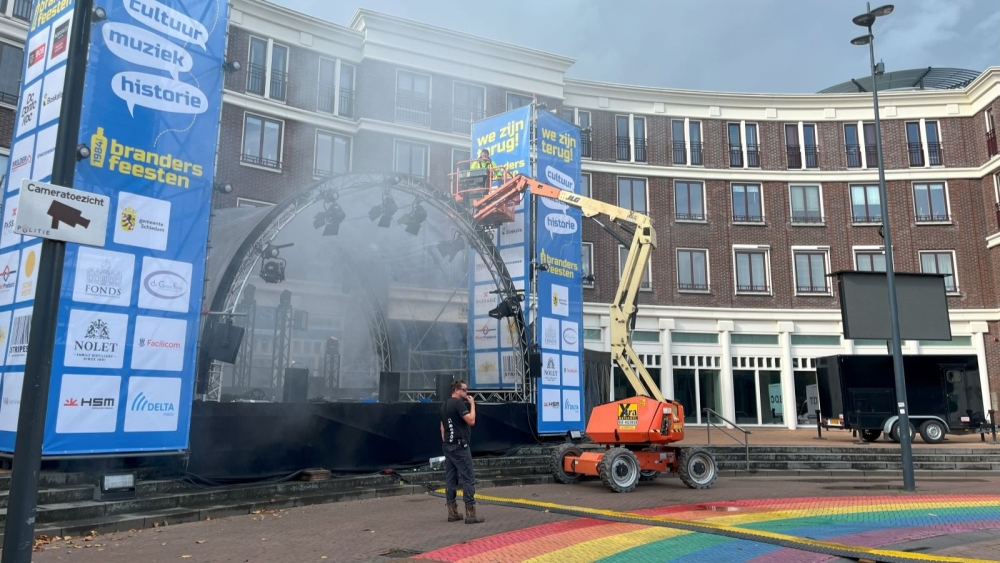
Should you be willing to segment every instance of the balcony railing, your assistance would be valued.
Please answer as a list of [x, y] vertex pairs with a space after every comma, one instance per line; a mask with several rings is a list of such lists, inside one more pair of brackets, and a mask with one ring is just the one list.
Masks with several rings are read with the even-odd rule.
[[988, 157], [992, 157], [998, 154], [998, 147], [996, 131], [995, 129], [986, 133], [986, 140]]
[[678, 282], [678, 289], [682, 291], [706, 291], [710, 288], [707, 283], [700, 284], [698, 283], [688, 283]]
[[248, 63], [247, 68], [247, 81], [246, 92], [262, 96], [265, 94], [265, 88], [266, 66], [254, 63]]
[[472, 122], [483, 119], [485, 113], [483, 109], [469, 106], [455, 105], [453, 108], [452, 131], [458, 133], [471, 134], [471, 126]]
[[737, 283], [737, 292], [752, 293], [765, 293], [769, 291], [769, 286], [766, 284], [747, 284]]
[[819, 168], [818, 159], [818, 148], [814, 145], [805, 145], [805, 158], [806, 168]]
[[802, 168], [802, 162], [800, 146], [796, 145], [786, 145], [786, 152], [788, 161], [787, 166], [789, 169]]
[[997, 223], [997, 228], [1000, 229], [1000, 203], [995, 203], [995, 215]]
[[352, 88], [340, 88], [339, 111], [339, 116], [351, 118], [354, 116], [354, 92]]
[[909, 159], [909, 166], [924, 166], [924, 157], [921, 142], [914, 143], [907, 143]]
[[878, 168], [878, 153], [877, 148], [875, 144], [866, 143], [865, 147], [865, 151], [867, 162], [867, 166], [871, 168]]
[[0, 91], [0, 102], [7, 104], [16, 106], [18, 102], [19, 96], [17, 93], [12, 93]]
[[951, 220], [947, 212], [943, 212], [941, 213], [919, 214], [915, 214], [915, 221], [919, 223], [922, 222], [945, 222]]
[[691, 165], [703, 165], [703, 153], [702, 149], [703, 145], [701, 142], [690, 142], [691, 160]]
[[672, 141], [672, 164], [687, 164], [687, 156], [686, 143], [683, 141]]
[[742, 147], [739, 145], [730, 145], [729, 149], [730, 167], [743, 167], [743, 160]]
[[14, 0], [12, 15], [13, 18], [26, 22], [30, 22], [31, 16], [32, 0]]
[[317, 111], [330, 114], [334, 113], [335, 93], [335, 87], [327, 84], [318, 84], [317, 107]]
[[751, 212], [746, 214], [734, 213], [732, 217], [734, 223], [760, 223], [765, 221], [764, 217], [761, 213], [757, 212]]
[[675, 214], [675, 220], [699, 221], [703, 221], [705, 217], [703, 212], [687, 212], [685, 213], [679, 212]]
[[816, 224], [825, 222], [823, 216], [817, 211], [807, 211], [805, 212], [793, 212], [791, 219], [792, 223], [807, 224]]
[[882, 222], [882, 219], [880, 215], [870, 214], [854, 214], [852, 217], [852, 222], [856, 224], [878, 224]]
[[755, 144], [747, 144], [747, 166], [751, 168], [760, 168], [760, 161], [759, 146]]
[[581, 157], [587, 158], [591, 158], [592, 152], [591, 132], [581, 132]]
[[631, 145], [628, 137], [617, 136], [616, 143], [617, 150], [616, 159], [620, 161], [627, 161], [631, 160]]
[[647, 162], [646, 143], [645, 139], [635, 139], [635, 162]]
[[270, 85], [269, 98], [285, 102], [287, 95], [287, 82], [288, 74], [285, 72], [276, 71], [272, 69], [270, 79]]
[[281, 169], [281, 162], [277, 160], [273, 160], [254, 155], [242, 154], [241, 157], [241, 161], [249, 164], [276, 169]]
[[397, 91], [396, 97], [395, 120], [399, 122], [412, 124], [426, 127], [430, 127], [431, 123], [431, 103], [429, 99], [425, 97], [412, 95]]
[[313, 172], [313, 178], [327, 178], [333, 176], [333, 171], [325, 169], [315, 168]]
[[845, 147], [846, 152], [847, 166], [849, 168], [858, 168], [862, 167], [861, 150], [861, 146], [857, 144], [847, 144]]
[[798, 285], [797, 283], [796, 289], [797, 293], [802, 294], [830, 294], [830, 286], [821, 284], [822, 285]]
[[942, 147], [940, 143], [927, 143], [928, 153], [928, 161], [931, 166], [939, 166], [943, 164]]

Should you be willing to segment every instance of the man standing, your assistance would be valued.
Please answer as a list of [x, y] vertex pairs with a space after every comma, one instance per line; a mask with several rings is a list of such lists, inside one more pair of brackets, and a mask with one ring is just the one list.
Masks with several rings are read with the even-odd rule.
[[470, 446], [471, 427], [475, 425], [476, 417], [475, 401], [468, 393], [468, 386], [464, 381], [458, 380], [451, 383], [451, 395], [442, 405], [440, 426], [444, 455], [446, 459], [446, 496], [449, 522], [462, 520], [462, 516], [458, 513], [456, 500], [458, 481], [460, 477], [463, 484], [463, 497], [466, 515], [464, 519], [467, 524], [481, 523], [485, 519], [477, 517], [474, 496], [475, 492], [473, 464]]

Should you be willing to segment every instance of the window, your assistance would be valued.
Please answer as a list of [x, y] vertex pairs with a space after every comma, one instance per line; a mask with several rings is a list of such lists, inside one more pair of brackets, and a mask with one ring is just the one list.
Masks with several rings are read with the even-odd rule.
[[854, 223], [881, 223], [882, 220], [879, 187], [876, 185], [850, 185], [851, 197], [852, 217]]
[[718, 333], [701, 333], [679, 332], [670, 332], [670, 339], [672, 343], [703, 344], [718, 344], [719, 340], [719, 336]]
[[241, 158], [242, 162], [274, 169], [281, 169], [281, 161], [283, 122], [247, 113], [245, 117], [243, 137], [243, 148]]
[[788, 168], [818, 168], [818, 150], [816, 136], [816, 126], [812, 124], [785, 124], [786, 149], [788, 164]]
[[288, 59], [288, 47], [266, 39], [250, 36], [246, 92], [280, 101], [286, 101], [288, 77], [287, 73]]
[[507, 106], [506, 111], [508, 111], [530, 105], [534, 99], [530, 96], [510, 92], [506, 92], [506, 98]]
[[672, 160], [673, 164], [678, 165], [687, 164], [687, 145], [685, 139], [686, 138], [684, 124], [684, 120], [672, 120], [671, 124], [672, 140], [672, 151], [673, 155]]
[[693, 120], [672, 120], [672, 140], [673, 164], [678, 165], [703, 165], [703, 160], [701, 129], [701, 122]]
[[586, 196], [584, 197], [592, 198], [591, 183], [591, 175], [588, 173], [581, 173], [579, 195]]
[[736, 286], [737, 293], [765, 293], [770, 292], [768, 268], [768, 249], [753, 248], [734, 248], [735, 264]]
[[[8, 0], [3, 0], [0, 3], [0, 15], [5, 15], [24, 22], [30, 22], [32, 11], [32, 0], [13, 0], [9, 2]], [[12, 4], [10, 7], [10, 11], [8, 14], [8, 4]]]
[[354, 86], [355, 80], [355, 66], [341, 62], [341, 69], [339, 77], [338, 91], [338, 115], [345, 117], [353, 117]]
[[948, 292], [957, 292], [957, 283], [954, 268], [954, 251], [923, 251], [919, 253], [921, 265], [921, 272], [928, 273], [945, 274], [945, 287]]
[[450, 172], [454, 172], [458, 170], [458, 163], [471, 160], [471, 154], [469, 150], [459, 149], [452, 149], [452, 155]]
[[[21, 71], [24, 57], [23, 53], [23, 49], [6, 43], [0, 42], [0, 103], [13, 105], [17, 105], [20, 91]], [[30, 1], [28, 4], [30, 10]]]
[[593, 256], [593, 243], [584, 242], [582, 243], [581, 266], [581, 273], [584, 287], [594, 287]]
[[732, 196], [732, 202], [733, 222], [760, 222], [764, 221], [762, 205], [762, 199], [761, 186], [758, 184], [732, 184], [731, 188]]
[[675, 218], [678, 220], [690, 220], [701, 221], [705, 220], [704, 193], [704, 188], [703, 183], [699, 182], [681, 181], [675, 181]]
[[807, 250], [793, 250], [795, 280], [796, 284], [796, 294], [830, 294], [830, 287], [827, 282], [827, 267], [828, 251], [824, 249], [811, 249]]
[[431, 126], [430, 76], [406, 71], [398, 69], [396, 84], [396, 98], [395, 117], [396, 121], [427, 127]]
[[471, 123], [483, 119], [485, 115], [485, 87], [455, 82], [453, 88], [453, 108], [452, 131], [458, 133], [471, 134]]
[[701, 131], [701, 121], [689, 121], [688, 127], [690, 155], [690, 163], [693, 165], [702, 165], [703, 162]]
[[629, 116], [616, 116], [616, 160], [631, 161], [631, 147], [629, 135]]
[[886, 272], [886, 259], [884, 251], [880, 250], [855, 250], [854, 254], [856, 271], [873, 272]]
[[394, 171], [410, 175], [421, 178], [426, 178], [428, 175], [427, 169], [428, 165], [428, 145], [396, 140], [394, 148], [395, 157], [394, 160]]
[[659, 342], [660, 335], [659, 331], [639, 330], [633, 330], [631, 334], [633, 342]]
[[6, 183], [6, 175], [9, 162], [9, 155], [5, 154], [0, 154], [0, 193], [5, 193], [7, 190], [5, 183]]
[[[652, 261], [650, 260], [647, 264], [640, 283], [640, 290], [651, 290], [651, 279]], [[619, 245], [619, 274], [620, 278], [624, 274], [624, 269], [628, 254], [628, 249], [623, 246]]]
[[936, 222], [949, 221], [949, 216], [946, 186], [942, 183], [914, 183], [913, 188], [915, 218], [916, 222]]
[[708, 251], [703, 249], [677, 249], [677, 258], [678, 286], [679, 291], [699, 291], [703, 292], [709, 290], [708, 261]]
[[314, 177], [325, 177], [337, 174], [342, 174], [350, 171], [350, 147], [351, 141], [349, 137], [317, 130], [314, 160]]
[[790, 199], [791, 219], [792, 223], [823, 223], [823, 215], [821, 189], [819, 185], [789, 185]]
[[645, 118], [641, 117], [633, 116], [634, 161], [638, 162], [647, 162], [646, 151], [646, 139]]
[[840, 335], [824, 335], [802, 334], [791, 334], [791, 345], [816, 346], [841, 346], [841, 339]]
[[998, 154], [998, 145], [993, 113], [991, 108], [987, 108], [984, 114], [986, 122], [986, 129], [987, 149], [988, 157], [991, 158]]
[[581, 157], [586, 158], [590, 158], [592, 145], [591, 142], [591, 117], [590, 112], [580, 110], [577, 112], [578, 116], [578, 124], [581, 129]]
[[[646, 141], [645, 118], [632, 115], [618, 115], [616, 119], [616, 160], [626, 161], [646, 162]], [[631, 120], [632, 126], [628, 126]]]
[[647, 213], [646, 188], [646, 180], [641, 178], [618, 177], [618, 206], [624, 208], [632, 210], [643, 214]]
[[779, 337], [775, 334], [758, 334], [736, 333], [734, 332], [730, 334], [730, 343], [734, 345], [779, 345]]
[[905, 123], [910, 167], [919, 166], [937, 166], [943, 164], [938, 125], [937, 121], [925, 121], [922, 126], [920, 122], [909, 122]]
[[602, 335], [601, 328], [583, 328], [583, 336], [584, 340], [589, 341], [602, 341]]
[[760, 168], [759, 145], [757, 128], [757, 124], [744, 124], [745, 136], [745, 143], [747, 155], [747, 167], [756, 168]]
[[336, 61], [334, 60], [320, 57], [319, 62], [319, 68], [317, 92], [317, 110], [324, 113], [335, 114], [336, 84]]
[[[729, 158], [731, 167], [760, 167], [759, 152], [757, 138], [757, 124], [728, 123]], [[741, 131], [745, 132], [745, 138], [741, 133]], [[747, 157], [744, 160], [744, 151]]]
[[845, 140], [845, 147], [847, 163], [848, 168], [862, 168], [861, 149], [861, 144], [857, 124], [844, 124]]
[[728, 123], [728, 136], [730, 160], [730, 167], [743, 167], [743, 160], [742, 139], [739, 123]]

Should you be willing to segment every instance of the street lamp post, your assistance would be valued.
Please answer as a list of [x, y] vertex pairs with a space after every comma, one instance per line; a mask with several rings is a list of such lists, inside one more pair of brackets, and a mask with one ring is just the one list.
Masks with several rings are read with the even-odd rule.
[[906, 491], [915, 491], [915, 485], [911, 443], [910, 424], [908, 418], [904, 368], [902, 354], [893, 259], [892, 241], [888, 209], [876, 78], [882, 72], [877, 69], [874, 56], [872, 26], [876, 19], [890, 14], [893, 10], [893, 5], [885, 5], [872, 10], [870, 4], [866, 4], [867, 12], [853, 18], [854, 24], [867, 28], [868, 34], [852, 39], [851, 44], [869, 46], [877, 155], [877, 164], [882, 221], [882, 235], [884, 240], [891, 334], [891, 349], [899, 418], [897, 423], [902, 456], [903, 485]]

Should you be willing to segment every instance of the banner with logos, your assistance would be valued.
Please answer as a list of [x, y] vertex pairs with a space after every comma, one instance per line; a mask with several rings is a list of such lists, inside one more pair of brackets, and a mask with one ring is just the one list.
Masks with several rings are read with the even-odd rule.
[[21, 183], [25, 179], [47, 181], [51, 178], [66, 72], [75, 2], [71, 0], [40, 0], [35, 3], [26, 39], [21, 85], [6, 178], [0, 188], [2, 196], [2, 231], [0, 235], [0, 389], [0, 450], [13, 451], [15, 433], [18, 421], [29, 330], [32, 317], [41, 246], [41, 240], [34, 237], [17, 235], [13, 230], [18, 207]]
[[[498, 306], [500, 301], [493, 278], [477, 253], [470, 253], [470, 303], [468, 317], [470, 352], [470, 387], [491, 389], [510, 388], [515, 385], [513, 353], [515, 333], [509, 318], [497, 320], [488, 316], [489, 311]], [[488, 150], [494, 165], [505, 166], [510, 173], [531, 174], [530, 148], [531, 106], [525, 106], [472, 124], [472, 157], [476, 159], [483, 149]], [[517, 205], [514, 222], [504, 224], [493, 232], [493, 241], [499, 250], [515, 287], [523, 291], [529, 276], [528, 266], [530, 259], [527, 233], [530, 222], [530, 206], [525, 205], [526, 198]], [[527, 295], [521, 305], [524, 312], [529, 311], [529, 301]]]
[[[538, 433], [543, 434], [561, 434], [571, 430], [584, 430], [585, 425], [582, 413], [583, 396], [582, 357], [582, 328], [583, 324], [581, 251], [582, 247], [581, 211], [549, 198], [538, 197], [536, 208], [537, 217], [533, 239], [539, 269], [536, 280], [538, 337], [541, 350], [542, 369], [537, 391]], [[538, 112], [536, 124], [537, 180], [566, 191], [578, 193], [581, 173], [579, 128], [548, 112]]]
[[[194, 386], [206, 248], [222, 90], [224, 54], [229, 6], [225, 0], [95, 0], [95, 7], [104, 8], [107, 18], [93, 22], [78, 142], [91, 148], [90, 158], [77, 163], [73, 187], [111, 197], [112, 204], [105, 248], [67, 244], [44, 446], [45, 455], [176, 450], [187, 449]], [[0, 448], [13, 444], [13, 435], [0, 437]], [[19, 323], [20, 308], [13, 309], [11, 323]]]

